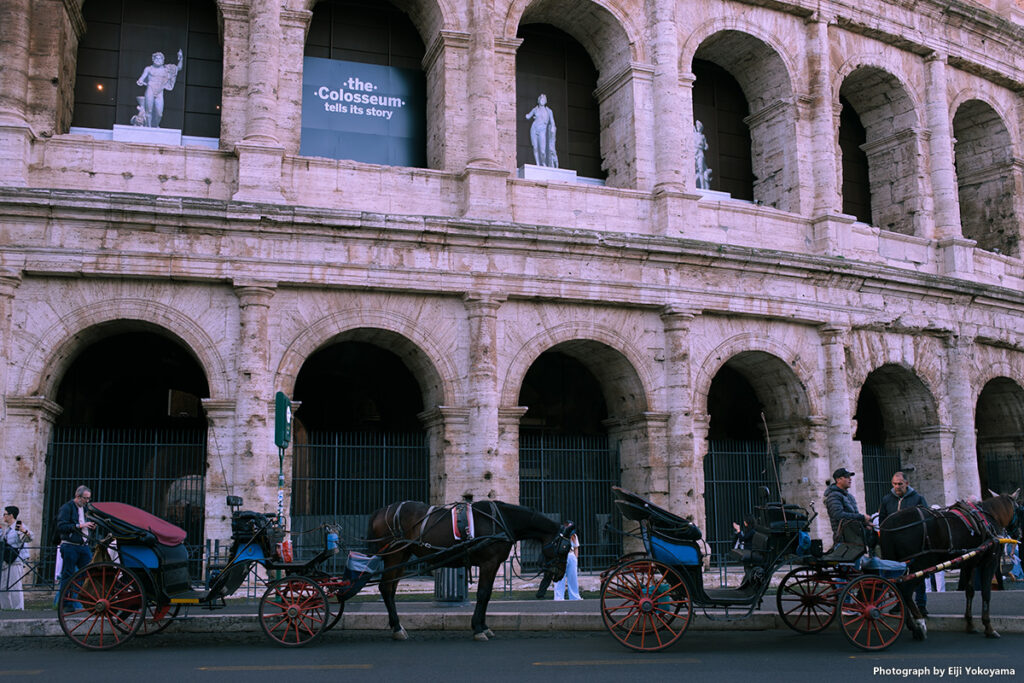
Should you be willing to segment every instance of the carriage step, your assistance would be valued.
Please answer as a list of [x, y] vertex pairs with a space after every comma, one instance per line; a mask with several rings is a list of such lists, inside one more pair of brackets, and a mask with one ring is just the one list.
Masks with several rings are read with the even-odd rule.
[[188, 591], [176, 595], [170, 599], [170, 604], [183, 605], [194, 604], [198, 604], [208, 596], [205, 592], [195, 591]]

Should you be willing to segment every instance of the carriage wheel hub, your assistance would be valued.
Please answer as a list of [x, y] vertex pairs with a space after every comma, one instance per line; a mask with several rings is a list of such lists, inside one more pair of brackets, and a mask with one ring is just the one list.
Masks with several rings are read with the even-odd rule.
[[109, 610], [109, 604], [108, 600], [104, 599], [98, 599], [91, 608], [93, 612], [97, 614], [101, 614]]
[[646, 597], [641, 599], [640, 604], [640, 609], [642, 613], [648, 614], [652, 613], [655, 609], [653, 601], [649, 598]]
[[286, 614], [288, 618], [294, 620], [299, 616], [300, 612], [297, 606], [291, 605], [286, 609]]

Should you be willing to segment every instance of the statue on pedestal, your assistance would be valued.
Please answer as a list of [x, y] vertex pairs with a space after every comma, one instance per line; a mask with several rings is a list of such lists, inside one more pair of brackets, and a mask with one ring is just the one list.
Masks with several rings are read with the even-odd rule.
[[694, 128], [695, 158], [695, 179], [697, 188], [711, 190], [710, 182], [712, 171], [707, 165], [705, 155], [708, 148], [708, 143], [704, 131], [702, 121], [696, 120]]
[[552, 111], [547, 105], [546, 95], [542, 93], [538, 96], [537, 104], [525, 117], [533, 120], [530, 131], [531, 142], [536, 165], [554, 168], [558, 168], [558, 161], [555, 152], [556, 128]]
[[159, 127], [162, 118], [164, 105], [164, 91], [170, 91], [175, 87], [177, 75], [183, 67], [183, 52], [179, 49], [177, 54], [178, 60], [177, 65], [165, 64], [165, 58], [163, 52], [155, 52], [152, 56], [152, 64], [146, 67], [137, 81], [137, 85], [146, 87], [145, 94], [137, 97], [138, 109], [136, 115], [131, 118], [131, 123], [136, 126]]

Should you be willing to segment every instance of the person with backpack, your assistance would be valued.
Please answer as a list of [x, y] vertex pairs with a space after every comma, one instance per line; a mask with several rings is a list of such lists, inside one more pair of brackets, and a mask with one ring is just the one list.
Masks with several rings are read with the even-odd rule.
[[22, 578], [25, 573], [23, 561], [28, 559], [28, 551], [25, 547], [34, 537], [19, 518], [20, 510], [17, 506], [11, 505], [4, 508], [2, 536], [0, 546], [3, 550], [2, 565], [0, 572], [0, 609], [24, 610], [24, 596], [22, 586]]

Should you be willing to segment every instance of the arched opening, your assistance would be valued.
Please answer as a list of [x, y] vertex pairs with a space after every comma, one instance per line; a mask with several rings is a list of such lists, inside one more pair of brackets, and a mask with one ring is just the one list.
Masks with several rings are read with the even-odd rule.
[[788, 364], [776, 356], [762, 351], [746, 351], [732, 357], [718, 369], [710, 384], [707, 396], [707, 409], [709, 418], [707, 454], [703, 462], [706, 523], [705, 535], [717, 562], [724, 563], [734, 540], [733, 522], [739, 522], [764, 501], [764, 487], [770, 500], [777, 500], [795, 490], [802, 473], [800, 463], [806, 460], [808, 403], [805, 389]]
[[987, 498], [990, 490], [1008, 494], [1024, 486], [1024, 391], [1018, 383], [1006, 377], [998, 377], [987, 382], [977, 401], [975, 424], [977, 432], [977, 454], [981, 488], [979, 495]]
[[[152, 325], [119, 321], [89, 331], [94, 342], [79, 351], [57, 386], [55, 401], [64, 409], [56, 420], [47, 453], [47, 482], [44, 506], [44, 539], [60, 505], [67, 501], [79, 484], [90, 486], [95, 501], [118, 501], [139, 507], [186, 529], [192, 579], [200, 578], [205, 519], [206, 420], [200, 399], [210, 396], [205, 374], [192, 353], [176, 339]], [[53, 551], [44, 547], [44, 555]]]
[[518, 35], [523, 41], [516, 54], [517, 166], [536, 163], [531, 140], [531, 127], [535, 124], [524, 117], [537, 103], [539, 95], [544, 94], [553, 113], [556, 128], [555, 147], [558, 167], [573, 170], [581, 177], [604, 179], [606, 175], [602, 167], [598, 104], [595, 96], [598, 73], [585, 49], [569, 35], [554, 27], [542, 24], [520, 26]]
[[737, 30], [722, 30], [703, 40], [695, 53], [691, 68], [695, 78], [692, 93], [694, 122], [700, 121], [707, 143], [705, 161], [711, 170], [710, 189], [729, 193], [734, 198], [754, 201], [786, 211], [797, 212], [800, 206], [796, 168], [795, 145], [785, 144], [796, 137], [796, 113], [792, 104], [793, 94], [788, 70], [776, 49], [754, 36]]
[[420, 35], [407, 15], [389, 3], [375, 0], [321, 0], [314, 8], [305, 46], [303, 65], [303, 106], [300, 154], [398, 166], [425, 167], [427, 163], [426, 113], [427, 109], [426, 79], [422, 65], [425, 49]]
[[[529, 408], [520, 423], [520, 502], [559, 521], [574, 520], [581, 543], [580, 568], [591, 570], [606, 566], [619, 555], [621, 545], [619, 539], [610, 537], [605, 527], [613, 511], [610, 487], [619, 484], [619, 453], [611, 444], [605, 422], [608, 417], [604, 388], [599, 380], [579, 358], [555, 347], [539, 356], [526, 373], [520, 390], [519, 405]], [[539, 548], [523, 547], [523, 561], [527, 566], [536, 561]]]
[[[848, 147], [852, 157], [858, 157], [851, 147], [860, 136], [853, 119], [854, 114], [865, 132], [865, 143], [860, 146], [867, 160], [870, 196], [871, 224], [881, 229], [913, 236], [919, 231], [914, 218], [923, 213], [922, 202], [923, 198], [920, 144], [917, 131], [918, 118], [914, 105], [905, 88], [893, 75], [874, 67], [859, 67], [847, 76], [840, 87], [840, 101], [850, 105], [844, 122], [841, 114], [840, 125], [847, 124], [849, 138]], [[862, 208], [865, 201], [859, 198], [858, 203]]]
[[1014, 207], [1014, 163], [1011, 140], [1004, 122], [990, 105], [978, 100], [970, 100], [959, 107], [953, 120], [954, 148], [962, 229], [964, 237], [975, 240], [980, 249], [1013, 256], [1019, 256], [1019, 226]]
[[369, 515], [375, 510], [398, 500], [429, 500], [429, 450], [426, 432], [417, 416], [424, 410], [420, 384], [395, 349], [391, 334], [375, 339], [369, 331], [355, 331], [319, 349], [307, 359], [297, 377], [293, 399], [301, 403], [295, 414], [292, 478], [291, 517], [296, 528], [313, 528], [326, 521], [340, 522], [345, 538], [364, 539]]
[[928, 500], [937, 502], [944, 499], [940, 446], [936, 429], [938, 425], [935, 401], [922, 381], [908, 369], [894, 364], [886, 364], [870, 373], [860, 390], [855, 417], [857, 430], [853, 438], [861, 444], [865, 513], [871, 514], [877, 511], [882, 498], [890, 490], [892, 473], [903, 470], [910, 483]]
[[842, 173], [842, 213], [854, 216], [858, 221], [868, 224], [872, 222], [871, 199], [867, 156], [863, 149], [867, 139], [865, 130], [852, 106], [841, 96], [840, 101], [841, 107], [838, 139], [842, 157], [841, 161]]
[[[76, 68], [72, 132], [85, 132], [108, 140], [116, 124], [140, 129], [155, 128], [180, 131], [183, 136], [205, 139], [191, 141], [215, 147], [220, 134], [222, 67], [222, 55], [216, 4], [209, 0], [88, 0], [81, 10], [87, 29], [79, 44]], [[160, 104], [146, 108], [148, 90]], [[154, 52], [162, 52], [163, 64], [154, 62]], [[179, 69], [178, 50], [184, 55]], [[147, 111], [152, 113], [143, 120], [140, 115]], [[138, 86], [141, 77], [148, 85]]]

